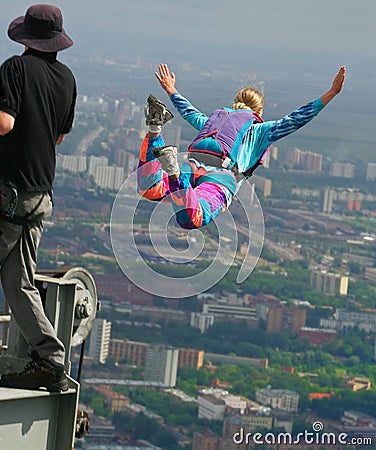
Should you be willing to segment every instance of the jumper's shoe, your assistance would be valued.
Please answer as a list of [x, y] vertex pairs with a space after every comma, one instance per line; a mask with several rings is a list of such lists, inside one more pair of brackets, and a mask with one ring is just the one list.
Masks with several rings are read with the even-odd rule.
[[146, 121], [146, 125], [163, 125], [174, 117], [173, 115], [159, 99], [152, 94], [150, 94], [147, 100], [147, 105], [144, 110]]
[[177, 161], [177, 146], [166, 145], [168, 146], [157, 147], [153, 148], [152, 151], [153, 155], [161, 162], [162, 168], [169, 176], [176, 175], [180, 174], [180, 169], [179, 165]]
[[14, 388], [36, 390], [34, 389], [44, 388], [48, 391], [53, 392], [67, 391], [69, 387], [65, 372], [63, 366], [54, 366], [48, 362], [43, 360], [35, 361], [33, 360], [26, 364], [26, 365], [22, 371], [18, 373], [12, 373], [1, 376], [0, 387]]

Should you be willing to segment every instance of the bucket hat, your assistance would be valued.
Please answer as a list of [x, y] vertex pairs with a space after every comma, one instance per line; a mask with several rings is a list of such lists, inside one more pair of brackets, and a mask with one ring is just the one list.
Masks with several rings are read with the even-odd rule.
[[44, 52], [56, 52], [72, 46], [73, 42], [65, 32], [63, 25], [63, 18], [60, 9], [56, 6], [44, 4], [31, 5], [26, 12], [25, 16], [21, 16], [13, 20], [8, 27], [8, 35], [10, 39], [36, 50]]

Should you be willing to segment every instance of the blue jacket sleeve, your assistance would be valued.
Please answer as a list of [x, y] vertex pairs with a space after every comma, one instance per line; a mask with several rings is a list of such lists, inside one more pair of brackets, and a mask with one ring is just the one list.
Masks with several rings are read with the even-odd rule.
[[272, 143], [298, 130], [312, 120], [325, 107], [320, 98], [306, 104], [280, 119], [272, 121], [254, 124], [245, 137], [243, 144], [239, 150], [237, 159], [239, 171], [243, 172], [252, 167], [260, 160], [267, 149]]
[[322, 102], [320, 98], [319, 98], [304, 105], [281, 119], [274, 121], [270, 122], [266, 122], [266, 124], [270, 124], [270, 127], [268, 135], [268, 139], [270, 143], [272, 143], [296, 131], [305, 125], [310, 121], [324, 108], [324, 104]]
[[196, 129], [200, 131], [203, 127], [208, 119], [208, 116], [200, 111], [196, 108], [184, 97], [178, 92], [177, 92], [169, 96], [174, 106], [182, 117], [191, 125]]

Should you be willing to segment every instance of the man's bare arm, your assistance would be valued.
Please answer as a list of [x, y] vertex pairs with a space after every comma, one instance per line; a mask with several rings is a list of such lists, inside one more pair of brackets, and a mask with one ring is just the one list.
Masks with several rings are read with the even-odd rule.
[[5, 112], [0, 110], [0, 135], [3, 136], [10, 132], [13, 128], [14, 126], [15, 120], [13, 116]]
[[56, 145], [60, 145], [64, 140], [65, 136], [64, 134], [60, 134], [56, 142]]

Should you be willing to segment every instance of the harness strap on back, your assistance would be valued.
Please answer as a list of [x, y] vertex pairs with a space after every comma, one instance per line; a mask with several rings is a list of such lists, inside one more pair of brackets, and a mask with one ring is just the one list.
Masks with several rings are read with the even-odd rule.
[[203, 164], [214, 167], [229, 170], [233, 172], [235, 176], [237, 181], [242, 179], [251, 177], [255, 169], [261, 165], [262, 165], [262, 161], [258, 161], [255, 165], [251, 167], [244, 172], [239, 172], [238, 169], [237, 164], [233, 165], [234, 166], [225, 165], [225, 161], [218, 156], [213, 155], [201, 152], [197, 152], [191, 151], [188, 155], [188, 159], [193, 159]]

